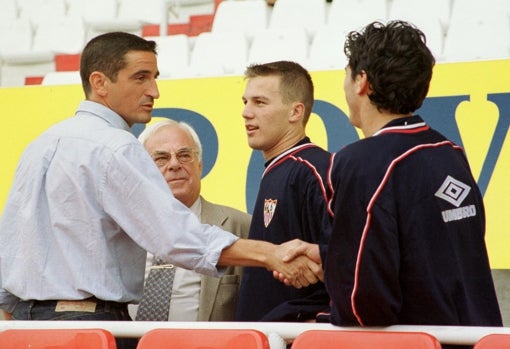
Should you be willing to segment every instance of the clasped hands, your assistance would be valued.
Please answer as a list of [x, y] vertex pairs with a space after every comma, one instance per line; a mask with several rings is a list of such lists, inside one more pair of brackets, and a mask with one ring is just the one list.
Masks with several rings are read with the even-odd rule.
[[297, 288], [305, 287], [323, 280], [323, 268], [318, 245], [306, 242], [298, 239], [295, 239], [281, 244], [277, 246], [273, 265], [271, 267], [274, 277], [288, 286], [293, 286]]

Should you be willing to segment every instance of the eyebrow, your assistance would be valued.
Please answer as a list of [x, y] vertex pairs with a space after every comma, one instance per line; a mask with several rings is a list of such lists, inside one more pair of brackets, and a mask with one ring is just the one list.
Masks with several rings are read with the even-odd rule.
[[[130, 76], [133, 77], [134, 77], [138, 75], [152, 75], [152, 71], [148, 70], [140, 70], [135, 72]], [[154, 77], [156, 78], [158, 77], [160, 73], [158, 69]]]
[[261, 100], [268, 101], [271, 99], [264, 95], [254, 95], [249, 97], [243, 96], [243, 99], [246, 100]]
[[[164, 155], [170, 155], [171, 153], [167, 151], [159, 150], [157, 150], [150, 154], [151, 156]], [[183, 151], [188, 151], [192, 152], [193, 150], [192, 148], [186, 147], [182, 147], [184, 148], [177, 149], [175, 153]]]
[[155, 151], [150, 154], [151, 156], [152, 157], [160, 155], [169, 155], [170, 153], [165, 151], [161, 151], [157, 150], [158, 151]]

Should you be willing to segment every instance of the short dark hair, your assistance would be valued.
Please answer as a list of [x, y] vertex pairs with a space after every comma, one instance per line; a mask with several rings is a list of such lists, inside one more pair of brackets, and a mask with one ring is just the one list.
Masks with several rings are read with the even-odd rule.
[[424, 33], [412, 24], [404, 21], [395, 20], [384, 24], [378, 21], [370, 23], [360, 31], [353, 31], [348, 34], [344, 47], [344, 51], [348, 59], [348, 64], [351, 69], [353, 79], [364, 70], [372, 91], [369, 95], [370, 100], [380, 110], [384, 110], [398, 114], [405, 114], [412, 113], [421, 106], [428, 92], [435, 60], [431, 52], [426, 45], [426, 38]]
[[83, 89], [87, 98], [91, 90], [89, 79], [92, 72], [99, 71], [103, 73], [111, 80], [116, 82], [118, 71], [125, 67], [126, 63], [124, 59], [126, 54], [131, 51], [147, 51], [157, 54], [155, 41], [146, 40], [136, 35], [124, 32], [110, 32], [98, 36], [90, 40], [82, 51], [80, 66], [80, 73]]
[[289, 61], [277, 61], [263, 64], [252, 64], [246, 68], [244, 75], [247, 79], [259, 76], [280, 76], [280, 92], [285, 103], [297, 101], [302, 102], [305, 107], [305, 112], [303, 122], [305, 126], [308, 121], [313, 107], [314, 99], [314, 87], [312, 79], [308, 71], [298, 63]]

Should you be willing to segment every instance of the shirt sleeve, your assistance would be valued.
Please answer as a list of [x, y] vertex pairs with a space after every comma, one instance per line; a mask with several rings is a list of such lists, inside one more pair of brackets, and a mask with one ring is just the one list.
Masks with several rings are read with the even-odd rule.
[[234, 235], [214, 226], [202, 224], [190, 210], [173, 196], [167, 184], [159, 171], [141, 145], [131, 144], [114, 153], [104, 169], [102, 195], [103, 204], [107, 212], [135, 242], [151, 253], [166, 261], [186, 269], [194, 270], [200, 273], [217, 276], [219, 272], [216, 266], [222, 251], [234, 243], [238, 238]]
[[399, 242], [397, 224], [394, 213], [376, 203], [369, 210], [366, 187], [358, 183], [354, 185], [349, 176], [349, 169], [340, 162], [333, 168], [332, 177], [335, 191], [331, 205], [334, 211], [334, 217], [325, 266], [325, 278], [332, 301], [332, 324], [343, 326], [384, 326], [391, 325], [397, 322], [397, 317], [402, 305], [402, 297], [398, 278], [400, 265]]
[[398, 231], [394, 217], [376, 204], [370, 212], [371, 217], [368, 219], [370, 226], [360, 237], [360, 246], [356, 261], [357, 267], [354, 275], [351, 302], [352, 311], [362, 325], [368, 326], [397, 324], [402, 302], [402, 296], [399, 278], [400, 272], [400, 253]]

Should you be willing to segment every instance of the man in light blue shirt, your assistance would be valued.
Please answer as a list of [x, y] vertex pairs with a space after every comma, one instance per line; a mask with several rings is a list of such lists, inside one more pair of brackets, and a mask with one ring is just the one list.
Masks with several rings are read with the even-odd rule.
[[280, 271], [294, 281], [294, 286], [301, 287], [317, 281], [321, 266], [302, 255], [293, 263], [282, 262], [288, 248], [299, 246], [300, 241], [278, 246], [260, 241], [244, 240], [215, 226], [201, 224], [187, 207], [175, 199], [152, 159], [130, 131], [132, 124], [149, 122], [155, 99], [160, 96], [156, 82], [158, 74], [155, 43], [127, 33], [107, 33], [92, 39], [82, 52], [80, 71], [86, 98], [78, 107], [76, 115], [51, 127], [27, 147], [20, 161], [0, 222], [0, 307], [17, 320], [130, 320], [126, 304], [139, 301], [142, 293], [146, 250], [175, 265], [210, 275], [220, 275], [222, 265], [252, 265]]

